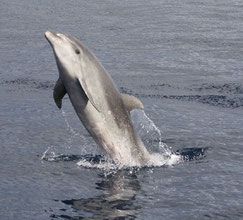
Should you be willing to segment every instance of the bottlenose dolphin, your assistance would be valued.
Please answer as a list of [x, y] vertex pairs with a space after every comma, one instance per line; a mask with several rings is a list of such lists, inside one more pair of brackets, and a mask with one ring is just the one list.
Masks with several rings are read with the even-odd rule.
[[52, 47], [56, 60], [57, 65], [59, 72], [59, 77], [54, 88], [53, 97], [58, 108], [62, 108], [62, 99], [67, 93], [74, 108], [79, 118], [85, 127], [94, 139], [113, 160], [118, 166], [138, 166], [145, 165], [149, 160], [150, 155], [135, 131], [131, 121], [130, 111], [134, 109], [143, 109], [143, 105], [141, 101], [135, 97], [130, 95], [120, 93], [110, 76], [92, 53], [77, 39], [73, 37], [59, 33], [55, 33], [47, 31], [44, 35]]

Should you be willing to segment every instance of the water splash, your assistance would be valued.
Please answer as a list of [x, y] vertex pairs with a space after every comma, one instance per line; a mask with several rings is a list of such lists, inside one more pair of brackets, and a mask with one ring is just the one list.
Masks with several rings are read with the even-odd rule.
[[55, 152], [54, 146], [51, 146], [47, 148], [44, 152], [41, 158], [41, 160], [51, 161], [55, 161], [55, 158], [58, 156]]
[[134, 124], [136, 130], [146, 144], [146, 146], [151, 153], [161, 153], [167, 155], [171, 155], [172, 153], [171, 148], [164, 143], [163, 144], [162, 137], [162, 133], [161, 131], [149, 117], [143, 110], [133, 110], [132, 113], [132, 117]]
[[79, 138], [82, 137], [80, 133], [76, 132], [72, 127], [68, 121], [68, 118], [65, 111], [63, 110], [61, 110], [61, 114], [64, 120], [66, 127], [67, 133], [68, 133], [67, 137], [60, 145], [56, 146], [52, 145], [47, 147], [41, 158], [42, 160], [51, 161], [59, 161], [59, 158], [65, 156], [63, 155], [67, 155], [67, 156], [74, 152], [75, 148], [73, 145], [74, 142], [77, 137]]
[[147, 165], [149, 167], [168, 165], [169, 166], [179, 163], [181, 161], [181, 157], [177, 154], [173, 153], [173, 152], [169, 146], [162, 141], [162, 133], [161, 131], [143, 110], [133, 110], [132, 113], [132, 117], [134, 124], [135, 128], [142, 139], [146, 146], [146, 147], [150, 153], [150, 160]]
[[157, 132], [159, 136], [159, 149], [162, 149], [163, 150], [165, 154], [169, 155], [173, 154], [172, 153], [170, 149], [170, 147], [169, 147], [164, 143], [162, 141], [162, 135], [161, 131], [155, 124], [146, 114], [144, 111], [142, 111], [143, 113], [144, 118], [149, 122], [151, 128]]
[[[135, 128], [143, 140], [150, 153], [150, 159], [145, 166], [148, 167], [168, 166], [176, 164], [180, 161], [181, 157], [173, 153], [171, 149], [162, 141], [162, 132], [148, 116], [144, 111], [138, 110], [134, 110], [131, 112]], [[89, 168], [101, 169], [107, 171], [123, 169], [131, 169], [133, 166], [127, 167], [117, 165], [112, 161], [108, 158], [104, 157], [102, 160], [94, 162], [97, 155], [92, 155], [88, 159], [86, 154], [79, 155], [67, 154], [66, 150], [70, 150], [71, 148], [73, 154], [72, 143], [75, 137], [80, 137], [81, 135], [73, 129], [69, 122], [65, 111], [63, 109], [61, 112], [69, 135], [64, 144], [65, 150], [65, 154], [55, 153], [60, 152], [60, 148], [56, 149], [56, 146], [49, 146], [40, 159], [53, 162], [66, 161], [71, 161], [78, 160], [77, 165], [82, 167]], [[86, 143], [89, 145], [91, 143]]]
[[67, 119], [67, 116], [65, 111], [63, 110], [61, 110], [61, 113], [64, 119], [67, 129], [67, 131], [68, 131], [70, 135], [68, 139], [67, 140], [67, 141], [66, 145], [68, 149], [70, 149], [72, 145], [72, 142], [75, 136], [82, 136], [72, 128]]

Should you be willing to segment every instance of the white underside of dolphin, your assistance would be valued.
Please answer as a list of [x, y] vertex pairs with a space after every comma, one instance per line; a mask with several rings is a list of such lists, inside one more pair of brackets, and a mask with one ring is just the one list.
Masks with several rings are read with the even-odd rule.
[[59, 78], [56, 83], [53, 94], [56, 105], [61, 109], [62, 103], [62, 99], [67, 93], [74, 108], [79, 118], [85, 127], [89, 132], [97, 143], [110, 157], [114, 162], [120, 166], [140, 166], [145, 165], [149, 162], [150, 155], [135, 131], [131, 122], [130, 111], [137, 108], [143, 110], [143, 105], [140, 100], [133, 96], [120, 93], [109, 75], [94, 55], [75, 38], [63, 34], [46, 32], [45, 35], [53, 49], [59, 72]]

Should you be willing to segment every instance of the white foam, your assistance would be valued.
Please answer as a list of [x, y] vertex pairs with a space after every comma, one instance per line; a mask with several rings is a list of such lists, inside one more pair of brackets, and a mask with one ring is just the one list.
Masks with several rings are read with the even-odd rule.
[[97, 169], [106, 170], [116, 170], [118, 168], [117, 165], [116, 165], [113, 163], [108, 161], [97, 163], [92, 163], [86, 160], [80, 160], [80, 161], [76, 163], [79, 167], [80, 166], [87, 168]]
[[155, 153], [150, 155], [150, 159], [147, 165], [149, 167], [153, 167], [168, 166], [172, 166], [177, 164], [182, 161], [180, 155], [173, 154], [167, 155], [169, 154], [163, 154]]
[[145, 164], [141, 165], [137, 164], [133, 164], [129, 165], [130, 166], [120, 164], [116, 164], [111, 161], [107, 160], [106, 161], [102, 161], [99, 163], [93, 163], [84, 159], [83, 159], [78, 162], [77, 163], [78, 166], [81, 166], [86, 168], [99, 169], [107, 171], [118, 170], [136, 167], [136, 168], [151, 167], [171, 166], [175, 165], [181, 162], [182, 160], [181, 156], [173, 154], [170, 155], [166, 154], [154, 153], [150, 155], [150, 160]]

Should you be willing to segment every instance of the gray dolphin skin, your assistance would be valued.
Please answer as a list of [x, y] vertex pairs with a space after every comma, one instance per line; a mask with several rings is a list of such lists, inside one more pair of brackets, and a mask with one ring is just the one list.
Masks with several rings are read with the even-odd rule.
[[146, 165], [149, 160], [150, 155], [135, 131], [131, 121], [130, 111], [134, 109], [143, 109], [143, 105], [140, 100], [133, 96], [120, 93], [114, 83], [110, 76], [96, 58], [80, 41], [73, 37], [63, 34], [46, 31], [45, 36], [53, 49], [59, 73], [59, 77], [54, 88], [53, 97], [58, 108], [62, 108], [62, 99], [67, 93], [74, 108], [80, 120], [99, 146], [104, 150], [117, 165], [122, 166], [137, 166]]

